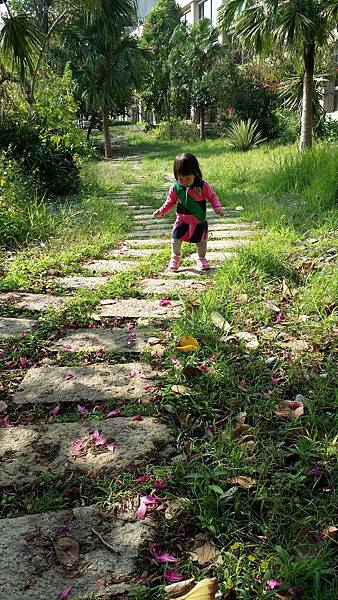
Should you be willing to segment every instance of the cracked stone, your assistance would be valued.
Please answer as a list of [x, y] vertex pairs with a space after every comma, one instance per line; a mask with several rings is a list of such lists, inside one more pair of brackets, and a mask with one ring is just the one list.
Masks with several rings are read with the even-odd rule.
[[[137, 249], [127, 248], [129, 249], [121, 250], [115, 250], [110, 252], [108, 256], [115, 256], [117, 257], [122, 255], [123, 256], [136, 258], [140, 258], [153, 255], [157, 252], [157, 248], [145, 249]], [[139, 266], [137, 262], [132, 263], [137, 266]]]
[[62, 297], [45, 294], [36, 294], [16, 292], [7, 292], [9, 293], [0, 294], [0, 300], [9, 303], [18, 308], [24, 308], [33, 311], [41, 311], [51, 309], [59, 310], [72, 300], [71, 296]]
[[61, 286], [66, 289], [81, 289], [86, 288], [91, 289], [95, 289], [107, 283], [108, 278], [104, 277], [96, 277], [74, 276], [68, 276], [70, 277], [56, 278], [52, 281], [57, 283]]
[[201, 292], [206, 290], [211, 285], [211, 281], [199, 281], [191, 279], [174, 280], [149, 278], [151, 279], [143, 279], [138, 286], [141, 291], [146, 294], [163, 294], [176, 291], [180, 293], [192, 293], [197, 291]]
[[[229, 252], [209, 252], [208, 250], [207, 254], [207, 258], [209, 262], [221, 262], [227, 259], [229, 259], [233, 258], [236, 254]], [[196, 262], [198, 257], [197, 253], [195, 253], [186, 258], [186, 259], [189, 263], [192, 262]]]
[[[105, 585], [95, 592], [95, 598], [115, 594], [123, 594], [128, 591], [134, 577], [141, 576], [137, 571], [137, 558], [155, 537], [155, 525], [150, 517], [143, 521], [135, 518], [135, 511], [125, 510], [115, 514], [98, 506], [89, 506], [67, 510], [0, 520], [0, 555], [3, 559], [1, 590], [1, 597], [7, 600], [37, 600], [56, 599], [59, 593], [70, 585], [72, 589], [72, 597], [82, 597], [93, 591], [98, 580], [103, 581]], [[57, 530], [66, 524], [71, 524], [72, 529], [64, 534], [70, 536], [79, 543], [80, 552], [78, 564], [69, 572], [58, 563], [54, 552], [53, 545]], [[99, 533], [106, 542], [111, 546], [112, 550], [103, 545], [93, 530]]]
[[[149, 330], [135, 328], [131, 330], [119, 328], [109, 329], [100, 328], [90, 329], [83, 328], [81, 329], [67, 331], [64, 336], [49, 347], [53, 351], [69, 351], [69, 345], [73, 351], [92, 352], [98, 351], [109, 352], [133, 352], [140, 353], [147, 350], [158, 354], [159, 347], [164, 348], [161, 344], [163, 332], [157, 329], [147, 329]], [[155, 345], [148, 343], [149, 338], [159, 337], [159, 343]]]
[[0, 317], [0, 339], [6, 339], [19, 336], [28, 332], [38, 325], [38, 321], [30, 319]]
[[[162, 457], [168, 458], [174, 452], [169, 427], [152, 417], [143, 417], [143, 421], [135, 421], [131, 418], [115, 417], [99, 421], [91, 421], [10, 427], [1, 431], [0, 461], [0, 487], [36, 482], [41, 476], [42, 471], [61, 476], [70, 471], [93, 476], [103, 472], [110, 474], [126, 470], [129, 465], [137, 466], [143, 464], [156, 453], [157, 458]], [[115, 442], [117, 447], [111, 452], [105, 444], [96, 446], [92, 435], [96, 428], [100, 434], [106, 437], [108, 444]], [[81, 448], [74, 448], [74, 444], [82, 442]]]
[[242, 240], [234, 239], [230, 239], [228, 240], [209, 240], [208, 243], [208, 250], [221, 250], [229, 248], [235, 248], [250, 244], [252, 240], [246, 239], [240, 239]]
[[133, 261], [104, 260], [97, 260], [90, 263], [84, 265], [87, 269], [94, 272], [103, 273], [109, 273], [122, 272], [137, 266], [137, 263]]
[[116, 300], [115, 304], [105, 305], [98, 305], [95, 310], [100, 317], [115, 317], [138, 318], [157, 318], [165, 319], [178, 318], [182, 311], [182, 304], [178, 301], [171, 301], [170, 305], [166, 306], [161, 306], [158, 300], [130, 299], [126, 299], [124, 300]]
[[[155, 385], [151, 377], [156, 377], [151, 366], [146, 364], [134, 363], [116, 364], [112, 365], [100, 363], [95, 365], [76, 367], [54, 367], [46, 366], [29, 369], [14, 396], [14, 402], [21, 404], [26, 403], [50, 403], [65, 402], [80, 403], [88, 401], [93, 402], [104, 402], [111, 399], [140, 399], [147, 404], [151, 397], [149, 393], [145, 392], [144, 387], [148, 385]], [[133, 371], [139, 372], [130, 378], [129, 373]], [[142, 378], [141, 374], [145, 375], [148, 379]]]

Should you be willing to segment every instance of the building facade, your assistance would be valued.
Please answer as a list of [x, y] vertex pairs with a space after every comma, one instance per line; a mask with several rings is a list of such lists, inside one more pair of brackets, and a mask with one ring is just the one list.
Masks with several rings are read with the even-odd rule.
[[[218, 15], [218, 10], [221, 5], [225, 3], [226, 0], [176, 0], [179, 5], [182, 9], [183, 13], [182, 21], [191, 24], [196, 23], [203, 18], [208, 18], [215, 27], [217, 25]], [[138, 17], [141, 24], [143, 20], [156, 3], [156, 0], [138, 0]]]

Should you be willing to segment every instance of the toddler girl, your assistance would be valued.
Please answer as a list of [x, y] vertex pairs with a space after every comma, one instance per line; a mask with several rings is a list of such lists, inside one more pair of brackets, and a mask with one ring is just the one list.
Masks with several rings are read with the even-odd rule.
[[173, 227], [172, 238], [172, 252], [168, 270], [177, 271], [180, 264], [182, 241], [196, 243], [198, 256], [197, 265], [200, 270], [210, 269], [206, 256], [208, 229], [208, 224], [206, 220], [206, 199], [210, 202], [216, 214], [223, 217], [224, 213], [218, 198], [208, 183], [202, 179], [202, 174], [196, 157], [189, 153], [184, 153], [177, 156], [174, 163], [174, 169], [175, 183], [171, 186], [167, 199], [160, 209], [156, 210], [153, 214], [153, 218], [163, 217], [168, 212], [177, 204], [176, 211], [176, 220]]

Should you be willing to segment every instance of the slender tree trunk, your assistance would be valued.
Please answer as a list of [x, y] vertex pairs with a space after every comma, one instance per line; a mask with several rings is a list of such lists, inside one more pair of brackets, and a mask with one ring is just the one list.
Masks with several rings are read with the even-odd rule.
[[313, 107], [313, 87], [314, 65], [315, 47], [313, 42], [304, 44], [304, 67], [303, 90], [302, 106], [301, 129], [301, 135], [299, 148], [301, 152], [312, 146]]
[[104, 142], [105, 154], [105, 158], [112, 158], [112, 149], [110, 137], [109, 126], [109, 117], [107, 109], [103, 109], [102, 112], [103, 122]]
[[205, 139], [205, 110], [202, 106], [202, 108], [200, 108], [200, 139], [203, 140]]

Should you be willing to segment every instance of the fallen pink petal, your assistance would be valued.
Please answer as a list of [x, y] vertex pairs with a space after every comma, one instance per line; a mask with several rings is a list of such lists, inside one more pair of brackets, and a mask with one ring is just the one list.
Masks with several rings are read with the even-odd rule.
[[153, 485], [154, 488], [158, 490], [161, 490], [165, 488], [165, 482], [162, 480], [154, 480]]
[[3, 428], [7, 428], [12, 426], [12, 425], [8, 417], [7, 416], [2, 419], [2, 424]]
[[145, 475], [139, 477], [134, 481], [141, 483], [141, 482], [145, 482], [149, 481], [149, 477]]
[[210, 425], [208, 425], [205, 430], [205, 435], [211, 437], [213, 436], [213, 431]]
[[97, 429], [93, 432], [92, 436], [95, 441], [95, 446], [97, 446], [104, 445], [107, 441], [107, 437], [100, 434], [98, 430]]
[[114, 417], [118, 416], [121, 412], [121, 409], [115, 409], [111, 411], [107, 414], [107, 418], [110, 417]]
[[134, 329], [136, 326], [136, 324], [132, 322], [128, 322], [130, 323], [127, 323], [127, 328], [130, 330]]
[[63, 346], [64, 349], [70, 352], [74, 352], [74, 348], [71, 346], [72, 345], [66, 342]]
[[312, 468], [307, 469], [305, 473], [307, 477], [320, 477], [324, 472], [324, 468], [321, 466], [319, 465]]
[[157, 548], [161, 548], [161, 544], [160, 544], [153, 543], [149, 545], [149, 548], [150, 552], [155, 559], [156, 560], [161, 563], [170, 562], [177, 562], [177, 559], [168, 553], [167, 552], [161, 553], [157, 553]]
[[81, 405], [77, 405], [77, 411], [81, 414], [88, 414], [88, 412], [89, 412], [87, 408]]
[[29, 360], [25, 357], [20, 357], [19, 361], [20, 365], [20, 366], [24, 368], [29, 366]]
[[70, 380], [74, 378], [74, 374], [70, 372], [66, 375], [65, 380]]
[[281, 314], [283, 313], [279, 313], [277, 316], [277, 317], [275, 322], [278, 323], [282, 322], [284, 319], [283, 315]]
[[51, 410], [51, 414], [54, 416], [57, 416], [59, 412], [61, 404], [60, 403], [59, 401]]
[[171, 304], [170, 300], [166, 298], [162, 298], [159, 303], [159, 305], [164, 307], [166, 306], [170, 306]]
[[58, 594], [58, 597], [62, 599], [68, 597], [72, 590], [72, 588], [73, 587], [69, 586], [62, 591]]
[[134, 416], [133, 419], [135, 421], [139, 421], [139, 422], [143, 420], [142, 416], [139, 414], [138, 414]]
[[155, 389], [155, 387], [150, 385], [148, 385], [144, 387], [144, 391], [149, 392], [154, 391]]
[[275, 579], [271, 579], [267, 581], [267, 587], [272, 590], [277, 588], [281, 586], [282, 585], [282, 581]]
[[117, 444], [113, 442], [114, 443], [107, 444], [107, 449], [112, 452], [114, 452], [117, 447]]
[[180, 363], [176, 356], [173, 356], [171, 359], [172, 364], [176, 366], [178, 366]]
[[75, 442], [72, 446], [72, 448], [76, 450], [80, 450], [82, 447], [84, 443], [85, 439], [86, 438], [83, 438]]
[[288, 588], [288, 591], [291, 596], [295, 598], [301, 598], [304, 594], [304, 593], [303, 589], [299, 586], [292, 586]]
[[183, 576], [175, 569], [167, 569], [164, 575], [165, 580], [170, 583], [175, 583], [180, 581], [183, 580]]

